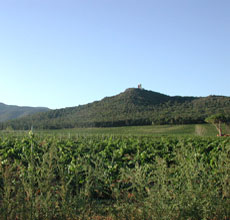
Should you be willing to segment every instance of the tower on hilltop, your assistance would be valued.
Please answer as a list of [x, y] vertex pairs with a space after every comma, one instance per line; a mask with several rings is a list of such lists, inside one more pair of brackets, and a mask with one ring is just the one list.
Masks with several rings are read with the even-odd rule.
[[138, 89], [143, 89], [142, 86], [142, 84], [138, 84]]

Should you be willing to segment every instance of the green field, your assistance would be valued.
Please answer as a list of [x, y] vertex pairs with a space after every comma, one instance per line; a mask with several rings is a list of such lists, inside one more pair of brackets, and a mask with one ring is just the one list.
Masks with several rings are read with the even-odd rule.
[[142, 220], [161, 219], [192, 219], [196, 220], [205, 219], [214, 219], [221, 220], [230, 218], [230, 137], [216, 137], [216, 132], [214, 126], [206, 125], [155, 126], [79, 129], [36, 131], [32, 132], [7, 130], [0, 133], [0, 219], [15, 220], [21, 220], [28, 219], [32, 220], [49, 219], [72, 220], [89, 219], [93, 220], [138, 219]]
[[[68, 129], [46, 130], [34, 130], [35, 133], [41, 135], [69, 136], [68, 137], [80, 135], [120, 135], [125, 136], [129, 135], [134, 136], [188, 136], [216, 136], [217, 132], [214, 126], [207, 124], [196, 124], [192, 125], [165, 125], [143, 126], [131, 126], [123, 127], [101, 128], [82, 128]], [[0, 136], [4, 137], [6, 135], [12, 135], [19, 136], [24, 135], [29, 131], [22, 131], [4, 130], [0, 132]], [[230, 133], [229, 128], [224, 128], [225, 133]]]
[[[205, 124], [201, 125], [165, 125], [143, 126], [130, 126], [124, 127], [102, 128], [80, 128], [72, 129], [52, 130], [51, 133], [49, 129], [47, 132], [44, 133], [50, 134], [54, 134], [54, 133], [58, 134], [71, 135], [122, 135], [128, 136], [126, 135], [137, 136], [154, 136], [171, 135], [169, 136], [176, 135], [187, 135], [212, 136], [216, 136], [216, 132], [215, 128], [211, 125]], [[41, 131], [42, 134], [45, 131]], [[202, 128], [198, 131], [199, 129], [196, 128]]]

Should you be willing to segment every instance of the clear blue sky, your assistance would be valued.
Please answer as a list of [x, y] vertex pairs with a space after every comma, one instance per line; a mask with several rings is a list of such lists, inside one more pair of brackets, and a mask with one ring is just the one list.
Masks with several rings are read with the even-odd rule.
[[79, 105], [102, 99], [103, 97], [115, 95], [130, 87], [136, 87], [140, 82], [145, 89], [163, 93], [168, 95], [197, 96], [207, 96], [211, 94], [230, 96], [230, 0], [225, 0], [1, 0], [0, 5], [0, 102], [24, 106], [46, 106], [52, 108], [59, 108]]

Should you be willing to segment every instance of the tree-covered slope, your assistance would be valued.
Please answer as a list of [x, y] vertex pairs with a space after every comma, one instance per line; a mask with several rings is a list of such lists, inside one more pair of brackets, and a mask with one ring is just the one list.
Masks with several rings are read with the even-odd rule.
[[13, 119], [20, 118], [26, 116], [30, 114], [33, 114], [39, 112], [45, 112], [49, 110], [48, 108], [40, 107], [21, 107], [14, 105], [8, 105], [1, 103], [0, 104], [0, 122], [1, 122]]
[[218, 96], [200, 97], [202, 98], [194, 97], [169, 96], [151, 91], [139, 89], [129, 89], [115, 96], [105, 98], [99, 101], [80, 106], [54, 110], [44, 113], [40, 113], [20, 119], [7, 122], [7, 123], [0, 124], [0, 128], [11, 126], [16, 129], [29, 129], [32, 125], [36, 128], [42, 128], [46, 129], [55, 128], [92, 127], [120, 126], [137, 125], [162, 124], [177, 124], [200, 123], [204, 123], [204, 119], [211, 114], [220, 113], [230, 114], [230, 97]]

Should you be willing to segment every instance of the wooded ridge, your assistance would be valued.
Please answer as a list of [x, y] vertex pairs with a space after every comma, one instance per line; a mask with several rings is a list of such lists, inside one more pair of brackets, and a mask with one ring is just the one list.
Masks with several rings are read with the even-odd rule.
[[0, 129], [4, 129], [11, 126], [14, 129], [29, 129], [32, 127], [42, 129], [55, 129], [81, 127], [104, 127], [127, 126], [140, 125], [163, 124], [184, 124], [205, 123], [205, 118], [213, 114], [221, 113], [230, 116], [230, 97], [223, 96], [193, 97], [170, 96], [155, 92], [142, 89], [130, 88], [117, 95], [110, 97], [106, 97], [100, 101], [96, 101], [85, 105], [80, 105], [76, 107], [71, 107], [53, 110], [28, 116], [18, 119], [5, 122], [0, 124]]
[[13, 119], [20, 118], [26, 116], [30, 114], [38, 113], [39, 112], [44, 112], [49, 111], [49, 109], [44, 107], [32, 107], [22, 106], [11, 105], [7, 105], [3, 103], [0, 103], [0, 122], [1, 122]]

